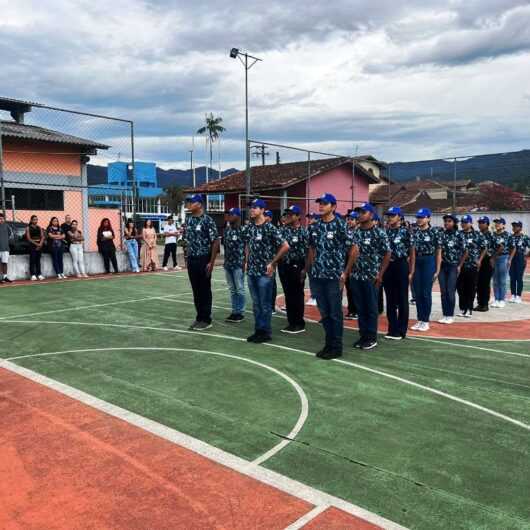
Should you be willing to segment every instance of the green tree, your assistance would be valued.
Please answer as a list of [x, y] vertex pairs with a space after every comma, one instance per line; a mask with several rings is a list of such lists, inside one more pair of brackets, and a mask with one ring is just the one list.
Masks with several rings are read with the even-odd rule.
[[182, 205], [185, 199], [184, 189], [180, 186], [174, 186], [164, 187], [164, 194], [160, 196], [161, 204], [168, 207], [169, 211], [172, 213], [176, 213], [178, 214], [181, 210]]
[[223, 121], [222, 117], [214, 117], [213, 113], [205, 114], [205, 125], [197, 130], [197, 134], [204, 135], [202, 134], [207, 134], [209, 139], [209, 154], [210, 162], [209, 167], [212, 172], [213, 158], [213, 143], [218, 140], [220, 136], [226, 129], [221, 125]]

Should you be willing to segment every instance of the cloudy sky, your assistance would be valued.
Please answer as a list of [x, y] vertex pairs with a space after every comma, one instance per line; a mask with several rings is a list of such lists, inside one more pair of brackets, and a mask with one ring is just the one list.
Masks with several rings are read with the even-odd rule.
[[[228, 50], [235, 45], [264, 59], [250, 71], [251, 137], [342, 154], [369, 153], [385, 160], [409, 160], [530, 148], [530, 0], [334, 0], [314, 3], [298, 0], [245, 1], [219, 0], [140, 1], [136, 0], [0, 0], [0, 33], [1, 95], [119, 116], [135, 120], [137, 157], [146, 160], [155, 160], [165, 167], [186, 167], [191, 134], [200, 126], [206, 111], [222, 116], [227, 130], [221, 146], [223, 167], [242, 167], [244, 158], [243, 67], [228, 57]], [[196, 157], [204, 159], [202, 148]]]

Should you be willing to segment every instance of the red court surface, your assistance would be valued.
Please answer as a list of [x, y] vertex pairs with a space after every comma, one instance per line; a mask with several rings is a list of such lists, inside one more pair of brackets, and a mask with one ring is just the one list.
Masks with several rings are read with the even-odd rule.
[[[79, 402], [58, 392], [5, 369], [0, 369], [0, 498], [2, 502], [0, 513], [0, 528], [6, 530], [42, 528], [51, 529], [144, 529], [148, 528], [205, 529], [284, 529], [312, 510], [315, 506], [132, 425]], [[378, 527], [335, 508], [329, 508], [302, 528], [350, 529], [372, 530]]]

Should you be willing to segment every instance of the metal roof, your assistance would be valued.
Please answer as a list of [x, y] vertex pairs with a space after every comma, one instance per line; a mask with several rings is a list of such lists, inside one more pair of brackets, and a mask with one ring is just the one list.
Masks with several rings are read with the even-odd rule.
[[93, 149], [109, 149], [110, 146], [86, 139], [38, 126], [18, 123], [9, 121], [0, 121], [2, 136], [14, 138], [47, 142], [68, 144]]

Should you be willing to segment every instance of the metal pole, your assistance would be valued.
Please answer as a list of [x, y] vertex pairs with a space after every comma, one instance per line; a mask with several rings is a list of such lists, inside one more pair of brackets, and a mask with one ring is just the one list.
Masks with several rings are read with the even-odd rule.
[[456, 191], [457, 171], [457, 158], [455, 158], [454, 161], [454, 166], [453, 191], [453, 195], [452, 206], [453, 212], [456, 212]]
[[309, 150], [307, 154], [308, 156], [308, 178], [307, 193], [306, 210], [306, 214], [309, 213], [311, 205], [311, 153]]
[[388, 202], [387, 207], [390, 208], [391, 196], [391, 164], [389, 164], [388, 167]]
[[355, 207], [355, 168], [356, 160], [354, 157], [352, 160], [352, 186], [351, 201], [352, 203], [351, 208], [354, 209]]
[[131, 127], [130, 131], [131, 137], [131, 154], [132, 188], [132, 218], [136, 223], [136, 209], [137, 187], [136, 178], [135, 157], [134, 134], [134, 122], [131, 121]]
[[245, 182], [245, 190], [246, 188], [247, 201], [250, 199], [251, 189], [250, 155], [249, 138], [249, 124], [248, 101], [248, 54], [245, 53], [245, 61], [244, 65], [245, 69], [245, 143], [246, 159]]
[[5, 192], [4, 180], [3, 157], [3, 141], [1, 123], [0, 121], [0, 199], [2, 212], [5, 219], [6, 211], [6, 201]]

